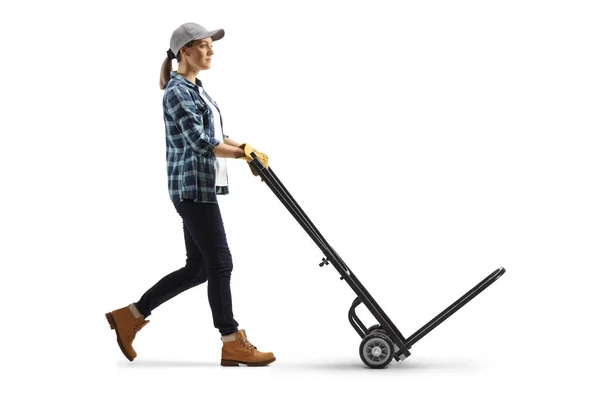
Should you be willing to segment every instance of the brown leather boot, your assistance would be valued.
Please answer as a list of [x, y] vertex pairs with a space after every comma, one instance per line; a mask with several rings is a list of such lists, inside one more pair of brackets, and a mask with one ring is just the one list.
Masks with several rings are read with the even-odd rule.
[[117, 340], [118, 344], [126, 358], [130, 361], [133, 361], [137, 354], [135, 350], [133, 349], [132, 344], [137, 332], [151, 321], [145, 320], [143, 316], [134, 308], [136, 314], [140, 314], [136, 317], [134, 311], [129, 307], [135, 307], [133, 304], [105, 314], [111, 329], [116, 330]]
[[221, 366], [239, 366], [239, 364], [244, 364], [250, 366], [263, 366], [274, 362], [276, 359], [273, 353], [269, 352], [261, 352], [249, 342], [244, 329], [240, 329], [235, 335], [235, 340], [230, 342], [223, 342]]

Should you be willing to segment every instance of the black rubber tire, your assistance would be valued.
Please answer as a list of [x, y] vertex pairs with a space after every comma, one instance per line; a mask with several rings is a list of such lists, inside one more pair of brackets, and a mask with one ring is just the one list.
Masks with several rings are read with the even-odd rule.
[[373, 325], [367, 329], [367, 335], [376, 329], [379, 329], [380, 327], [380, 325], [378, 324], [374, 325]]
[[387, 334], [387, 332], [378, 324], [372, 326], [367, 329], [367, 335], [373, 332], [377, 332], [375, 331], [385, 334]]
[[394, 343], [386, 334], [375, 331], [364, 337], [359, 347], [359, 354], [364, 364], [371, 368], [378, 369], [384, 368], [391, 362], [394, 357]]

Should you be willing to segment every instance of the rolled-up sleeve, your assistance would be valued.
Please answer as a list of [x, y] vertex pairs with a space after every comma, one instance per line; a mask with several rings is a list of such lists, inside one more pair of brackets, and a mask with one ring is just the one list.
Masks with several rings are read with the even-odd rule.
[[210, 135], [204, 128], [203, 117], [199, 112], [189, 91], [184, 88], [180, 88], [175, 86], [166, 95], [166, 111], [173, 120], [194, 151], [201, 155], [205, 156], [214, 151], [214, 148], [221, 142]]

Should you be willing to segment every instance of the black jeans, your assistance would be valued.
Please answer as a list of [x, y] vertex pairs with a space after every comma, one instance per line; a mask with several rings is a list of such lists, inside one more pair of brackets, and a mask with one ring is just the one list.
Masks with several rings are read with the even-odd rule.
[[208, 281], [208, 294], [214, 325], [222, 335], [226, 335], [237, 332], [238, 324], [233, 317], [230, 284], [230, 279], [233, 266], [230, 252], [227, 242], [219, 206], [215, 203], [197, 203], [187, 198], [174, 206], [182, 219], [187, 257], [186, 266], [165, 276], [146, 292], [135, 305], [144, 317], [150, 316], [151, 311], [163, 303], [186, 290]]

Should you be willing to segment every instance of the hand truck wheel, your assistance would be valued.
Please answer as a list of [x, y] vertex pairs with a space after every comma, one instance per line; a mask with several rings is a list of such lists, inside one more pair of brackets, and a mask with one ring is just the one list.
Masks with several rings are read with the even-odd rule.
[[392, 361], [394, 354], [394, 346], [393, 342], [386, 334], [376, 331], [374, 331], [363, 338], [359, 348], [359, 352], [361, 359], [368, 367], [378, 369], [384, 368]]

